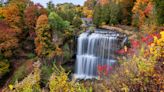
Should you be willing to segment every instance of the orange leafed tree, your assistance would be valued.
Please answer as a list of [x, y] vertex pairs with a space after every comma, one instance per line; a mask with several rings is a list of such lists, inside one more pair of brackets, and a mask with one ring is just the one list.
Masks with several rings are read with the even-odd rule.
[[145, 20], [148, 16], [149, 18], [149, 16], [153, 9], [153, 2], [152, 4], [151, 0], [136, 0], [135, 4], [132, 10], [133, 14], [133, 19], [138, 18], [138, 26], [140, 27], [144, 24], [146, 20]]
[[4, 17], [4, 21], [8, 23], [10, 26], [15, 27], [19, 25], [21, 17], [20, 18], [20, 13], [17, 5], [15, 4], [10, 4], [4, 7], [0, 8], [0, 12], [1, 10], [0, 15], [2, 15]]
[[47, 57], [51, 56], [54, 50], [53, 47], [51, 39], [52, 39], [51, 36], [50, 29], [50, 25], [48, 23], [48, 19], [47, 15], [42, 15], [37, 19], [36, 28], [36, 33], [37, 37], [35, 39], [36, 50], [35, 50], [38, 56], [42, 58], [43, 57]]

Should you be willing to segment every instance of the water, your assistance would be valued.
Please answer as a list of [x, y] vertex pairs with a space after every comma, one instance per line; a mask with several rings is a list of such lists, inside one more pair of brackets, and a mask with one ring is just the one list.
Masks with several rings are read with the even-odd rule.
[[98, 30], [93, 33], [87, 32], [82, 33], [79, 37], [78, 40], [77, 56], [76, 59], [75, 76], [76, 78], [81, 79], [88, 79], [97, 78], [98, 74], [97, 69], [98, 66], [102, 66], [104, 65], [111, 66], [117, 62], [116, 58], [115, 60], [116, 53], [115, 53], [120, 47], [120, 43], [118, 37], [119, 39], [120, 34], [115, 32], [110, 31]]

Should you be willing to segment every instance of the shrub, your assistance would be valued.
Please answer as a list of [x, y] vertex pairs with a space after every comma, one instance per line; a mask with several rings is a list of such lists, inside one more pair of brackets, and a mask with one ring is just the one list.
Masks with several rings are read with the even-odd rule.
[[31, 59], [35, 57], [35, 54], [34, 53], [30, 53], [26, 56], [30, 59]]
[[161, 31], [160, 34], [161, 34], [161, 38], [158, 39], [155, 35], [154, 37], [154, 41], [151, 45], [150, 52], [154, 55], [159, 58], [164, 58], [164, 48], [163, 50], [164, 46], [164, 31]]
[[[49, 75], [44, 75], [44, 78], [49, 77], [50, 73], [51, 72], [47, 73], [44, 73], [48, 71], [47, 67], [49, 66], [43, 66], [42, 69], [42, 73], [41, 75], [40, 64], [42, 64], [38, 61], [33, 64], [33, 71], [26, 77], [21, 81], [20, 82], [16, 82], [13, 86], [11, 83], [8, 87], [4, 88], [2, 92], [44, 92], [44, 90], [41, 90], [41, 86], [40, 82], [41, 83], [43, 79], [41, 79], [42, 75], [43, 74], [47, 74]], [[49, 87], [45, 86], [42, 85], [43, 89], [47, 89], [47, 91], [54, 92], [92, 92], [92, 89], [90, 88], [87, 90], [82, 84], [78, 83], [77, 83], [73, 80], [74, 81], [70, 81], [68, 78], [68, 74], [67, 72], [66, 74], [64, 69], [60, 67], [58, 69], [55, 65], [54, 70], [54, 72], [50, 78], [49, 79]], [[49, 89], [51, 90], [48, 90]]]
[[22, 81], [31, 71], [32, 69], [32, 65], [33, 61], [32, 60], [28, 60], [23, 62], [25, 63], [23, 64], [15, 70], [15, 71], [11, 79], [10, 83], [13, 84], [16, 82]]
[[151, 58], [147, 59], [146, 59], [141, 55], [142, 56], [133, 57], [130, 61], [123, 64], [110, 75], [109, 85], [108, 83], [109, 86], [110, 84], [110, 89], [113, 91], [140, 91], [144, 90], [146, 91], [150, 91], [149, 87], [148, 86], [148, 85], [151, 81], [151, 76], [152, 76], [154, 71], [153, 68], [155, 64], [155, 60]]
[[50, 78], [49, 80], [49, 84], [50, 92], [87, 92], [87, 91], [82, 85], [77, 83], [74, 81], [69, 81], [68, 77], [68, 73], [65, 73], [64, 69], [60, 67], [61, 68], [57, 68], [55, 65], [54, 70], [54, 72]]
[[133, 58], [128, 61], [130, 62], [125, 62], [121, 65], [117, 69], [113, 71], [109, 78], [109, 80], [104, 80], [103, 86], [105, 86], [105, 88], [112, 90], [110, 91], [119, 92], [123, 91], [127, 92], [131, 92], [138, 91], [136, 92], [149, 91], [154, 91], [154, 92], [158, 91], [162, 91], [163, 89], [164, 81], [163, 83], [164, 77], [164, 73], [163, 69], [164, 65], [163, 66], [164, 62], [163, 51], [164, 53], [163, 47], [164, 37], [164, 33], [162, 30], [161, 34], [161, 38], [154, 37], [154, 42], [151, 44], [150, 49], [150, 55], [146, 56], [145, 55], [144, 56], [145, 52], [143, 48], [138, 56], [134, 56]]
[[23, 65], [21, 66], [15, 71], [13, 76], [11, 80], [12, 85], [13, 84], [17, 81], [20, 81], [27, 76], [26, 65]]
[[33, 66], [34, 68], [33, 72], [30, 74], [24, 79], [20, 82], [13, 85], [9, 85], [9, 89], [8, 87], [4, 89], [3, 88], [3, 92], [41, 92], [40, 85], [39, 87], [40, 76], [40, 72], [41, 72], [39, 68], [40, 66], [40, 62], [35, 62]]
[[1, 77], [7, 73], [8, 71], [9, 73], [9, 67], [10, 65], [8, 61], [3, 59], [4, 60], [0, 60], [0, 80], [1, 78]]
[[53, 66], [42, 65], [41, 70], [41, 82], [44, 86], [45, 85], [48, 83], [49, 79], [53, 72], [52, 67]]

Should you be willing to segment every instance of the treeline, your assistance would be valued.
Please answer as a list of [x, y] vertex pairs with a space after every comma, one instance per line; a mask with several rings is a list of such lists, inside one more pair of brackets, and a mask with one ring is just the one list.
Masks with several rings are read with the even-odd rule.
[[102, 25], [103, 24], [112, 25], [119, 24], [130, 25], [137, 26], [137, 27], [141, 26], [142, 21], [146, 22], [146, 24], [152, 23], [153, 22], [157, 24], [158, 25], [163, 25], [164, 23], [164, 17], [163, 19], [164, 11], [163, 13], [164, 7], [164, 1], [162, 0], [97, 0], [87, 0], [84, 6], [88, 8], [88, 9], [93, 11], [93, 21], [96, 26]]

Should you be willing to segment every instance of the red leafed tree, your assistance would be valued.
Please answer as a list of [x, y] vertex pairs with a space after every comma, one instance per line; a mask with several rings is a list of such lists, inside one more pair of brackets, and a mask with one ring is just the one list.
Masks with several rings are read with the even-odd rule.
[[153, 4], [152, 3], [148, 3], [148, 4], [145, 9], [144, 12], [147, 17], [148, 15], [153, 9]]
[[31, 5], [25, 9], [24, 13], [25, 17], [24, 19], [25, 23], [29, 30], [31, 38], [32, 37], [33, 37], [35, 33], [34, 33], [36, 22], [39, 16], [43, 14], [47, 14], [47, 11], [43, 8], [44, 7], [39, 4], [33, 4]]
[[13, 52], [12, 54], [12, 50], [18, 47], [18, 40], [16, 36], [17, 31], [13, 29], [11, 29], [8, 25], [3, 22], [5, 21], [0, 21], [0, 29], [1, 27], [0, 32], [0, 52], [3, 56], [8, 57], [12, 56]]

